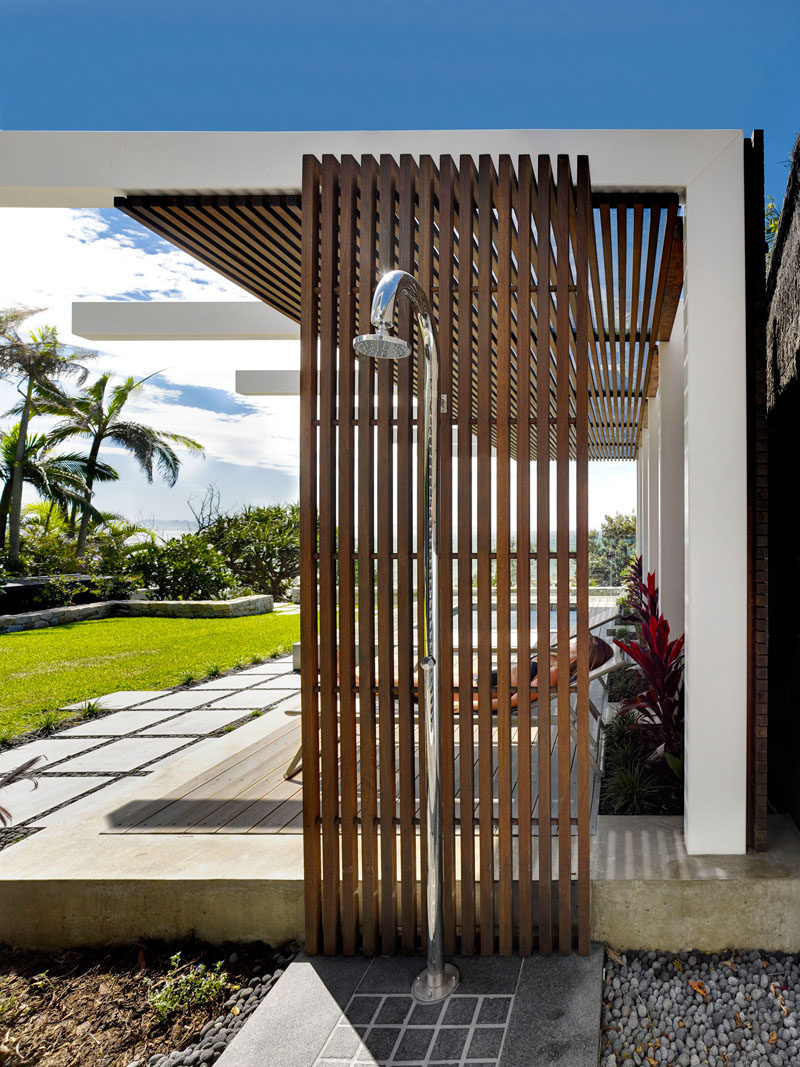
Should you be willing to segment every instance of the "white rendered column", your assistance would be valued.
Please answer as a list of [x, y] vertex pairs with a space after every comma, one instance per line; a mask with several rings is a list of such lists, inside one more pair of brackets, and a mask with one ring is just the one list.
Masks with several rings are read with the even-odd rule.
[[647, 518], [648, 522], [647, 545], [647, 557], [645, 561], [645, 572], [655, 572], [657, 585], [660, 579], [658, 568], [660, 522], [659, 464], [660, 454], [660, 397], [658, 395], [648, 400], [648, 468], [647, 487], [648, 495]]
[[637, 528], [639, 532], [640, 542], [639, 548], [643, 563], [643, 572], [646, 573], [649, 547], [648, 537], [649, 533], [649, 442], [649, 432], [648, 428], [643, 428], [641, 434], [641, 440], [638, 457], [640, 476], [640, 509], [637, 519]]
[[690, 854], [742, 854], [746, 848], [746, 775], [747, 747], [746, 665], [747, 547], [746, 472], [745, 280], [743, 206], [743, 140], [737, 137], [686, 186], [685, 258], [686, 372], [685, 452], [685, 594], [686, 662], [685, 843]]
[[637, 556], [642, 554], [643, 503], [643, 467], [642, 450], [640, 446], [636, 453], [637, 500], [636, 507], [636, 532], [635, 551]]
[[657, 576], [660, 589], [661, 609], [670, 625], [672, 636], [680, 635], [684, 630], [684, 316], [682, 302], [678, 309], [670, 340], [659, 344], [660, 447], [659, 452], [659, 528]]

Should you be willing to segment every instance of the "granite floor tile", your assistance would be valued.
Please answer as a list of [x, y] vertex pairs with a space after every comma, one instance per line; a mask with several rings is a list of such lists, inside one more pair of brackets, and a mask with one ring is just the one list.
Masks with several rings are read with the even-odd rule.
[[491, 1058], [496, 1059], [499, 1055], [503, 1040], [505, 1027], [483, 1027], [477, 1026], [473, 1031], [467, 1050], [467, 1059]]
[[283, 674], [293, 672], [292, 660], [291, 656], [276, 660], [268, 660], [263, 663], [251, 666], [244, 669], [238, 673], [243, 676], [257, 676]]
[[175, 710], [164, 709], [159, 711], [132, 710], [120, 711], [102, 717], [89, 719], [77, 726], [71, 727], [61, 732], [59, 736], [70, 738], [87, 736], [98, 737], [118, 737], [153, 726], [177, 714]]
[[160, 724], [151, 726], [141, 731], [141, 736], [160, 735], [173, 735], [177, 736], [195, 734], [210, 734], [247, 714], [240, 709], [226, 710], [219, 710], [211, 708], [186, 712]]
[[93, 772], [97, 773], [133, 771], [150, 762], [166, 755], [185, 743], [185, 738], [164, 738], [139, 736], [120, 739], [108, 745], [90, 751], [66, 761], [59, 769], [65, 771]]
[[478, 1003], [478, 998], [474, 996], [453, 996], [447, 1001], [442, 1019], [442, 1025], [471, 1025]]
[[348, 1022], [353, 1025], [366, 1025], [371, 1023], [382, 1000], [381, 996], [356, 995], [348, 1006], [346, 1013]]
[[391, 1056], [393, 1050], [402, 1032], [399, 1027], [373, 1027], [366, 1032], [357, 1056], [358, 1061], [372, 1062], [373, 1059], [380, 1064], [385, 1063]]
[[450, 1028], [438, 1030], [430, 1054], [430, 1060], [436, 1060], [459, 1059], [462, 1055], [467, 1043], [470, 1032], [468, 1028]]
[[385, 1025], [400, 1024], [404, 1022], [410, 1013], [413, 1003], [411, 996], [394, 995], [386, 998], [374, 1020], [373, 1025]]
[[[170, 694], [170, 689], [142, 691], [119, 691], [96, 698], [96, 702], [100, 704], [104, 709], [113, 710], [125, 709], [151, 699]], [[84, 700], [78, 703], [66, 706], [65, 710], [78, 710], [84, 707], [88, 701]]]
[[507, 1021], [509, 1012], [513, 1001], [512, 997], [493, 996], [483, 1000], [478, 1014], [477, 1023], [479, 1025], [483, 1024], [504, 1025]]
[[434, 1026], [438, 1021], [447, 1002], [441, 1003], [427, 1004], [415, 1003], [407, 1025], [416, 1026]]
[[395, 1050], [393, 1059], [395, 1063], [418, 1064], [424, 1060], [430, 1047], [435, 1032], [433, 1028], [426, 1027], [405, 1030]]
[[322, 1057], [335, 1059], [340, 1058], [350, 1061], [355, 1057], [360, 1048], [362, 1037], [365, 1032], [364, 1028], [356, 1028], [344, 1025], [340, 1025], [334, 1029], [322, 1053]]

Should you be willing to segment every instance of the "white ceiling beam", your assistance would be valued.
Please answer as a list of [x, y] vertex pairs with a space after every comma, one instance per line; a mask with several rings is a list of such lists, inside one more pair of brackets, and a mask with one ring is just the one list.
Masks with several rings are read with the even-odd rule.
[[115, 196], [141, 194], [298, 192], [301, 186], [302, 155], [344, 154], [439, 155], [520, 154], [569, 154], [574, 166], [578, 153], [590, 156], [593, 190], [646, 190], [681, 191], [732, 142], [743, 139], [742, 130], [492, 130], [416, 131], [284, 132], [80, 132], [0, 131], [0, 206], [111, 207]]
[[300, 332], [299, 324], [262, 302], [249, 300], [224, 302], [154, 301], [121, 301], [77, 302], [72, 304], [72, 332], [78, 336], [94, 341], [153, 340], [299, 340]]

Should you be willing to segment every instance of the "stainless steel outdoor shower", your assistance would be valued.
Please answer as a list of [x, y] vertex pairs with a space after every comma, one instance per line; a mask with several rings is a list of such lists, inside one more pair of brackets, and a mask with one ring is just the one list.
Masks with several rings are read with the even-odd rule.
[[414, 982], [412, 993], [421, 1002], [439, 1001], [454, 991], [460, 981], [457, 969], [444, 961], [442, 874], [441, 735], [441, 713], [438, 678], [439, 604], [438, 562], [438, 424], [439, 405], [436, 391], [439, 378], [439, 352], [428, 297], [416, 279], [405, 271], [393, 270], [382, 275], [375, 292], [371, 310], [371, 322], [378, 329], [375, 334], [355, 337], [353, 347], [362, 356], [395, 360], [409, 356], [411, 350], [406, 341], [391, 334], [396, 296], [406, 295], [414, 309], [423, 340], [425, 360], [421, 405], [420, 446], [424, 449], [422, 490], [423, 526], [424, 534], [422, 548], [424, 583], [420, 593], [422, 600], [422, 631], [418, 636], [419, 655], [418, 684], [420, 711], [420, 730], [425, 738], [427, 801], [427, 839], [428, 873], [426, 890], [427, 908], [427, 967]]

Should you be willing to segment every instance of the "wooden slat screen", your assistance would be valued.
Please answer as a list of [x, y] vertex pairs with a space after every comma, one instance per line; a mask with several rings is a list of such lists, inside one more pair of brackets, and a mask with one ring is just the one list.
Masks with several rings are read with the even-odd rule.
[[[593, 440], [612, 452], [612, 426], [591, 425], [590, 406], [603, 402], [636, 421], [624, 390], [635, 344], [623, 336], [624, 307], [592, 285], [598, 232], [602, 249], [604, 212], [597, 231], [586, 157], [579, 157], [574, 180], [568, 158], [491, 158], [342, 158], [304, 161], [301, 486], [303, 767], [307, 943], [309, 952], [414, 952], [424, 949], [424, 770], [415, 703], [421, 515], [417, 404], [423, 354], [408, 304], [398, 301], [397, 333], [412, 342], [412, 357], [397, 364], [355, 357], [353, 334], [368, 331], [371, 296], [382, 272], [397, 267], [410, 271], [432, 295], [440, 345], [440, 679], [443, 714], [443, 873], [446, 952], [489, 954], [589, 951], [588, 462]], [[603, 381], [596, 315], [604, 299], [620, 356]], [[538, 642], [539, 700], [532, 702], [526, 666]], [[617, 224], [618, 292], [624, 294], [626, 232]], [[577, 676], [570, 667], [572, 597], [577, 605]], [[551, 653], [551, 591], [555, 593], [556, 641]], [[519, 688], [512, 684], [513, 661], [522, 663]]]

